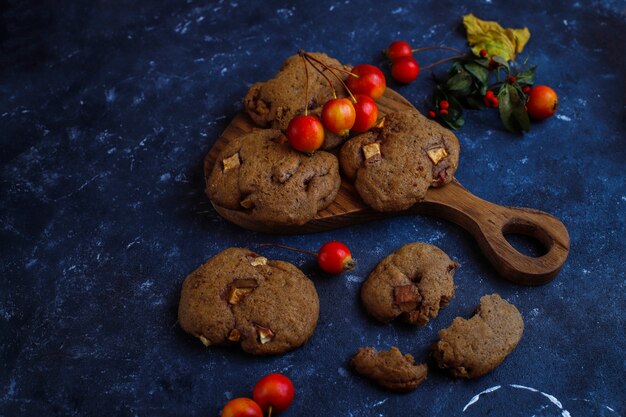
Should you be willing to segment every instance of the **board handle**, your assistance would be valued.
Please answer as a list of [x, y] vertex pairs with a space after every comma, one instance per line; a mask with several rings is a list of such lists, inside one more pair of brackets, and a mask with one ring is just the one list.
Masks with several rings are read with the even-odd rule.
[[[454, 180], [444, 187], [429, 189], [425, 200], [418, 204], [420, 212], [446, 218], [466, 229], [474, 236], [482, 251], [501, 276], [515, 283], [523, 285], [542, 285], [552, 280], [560, 271], [568, 255], [570, 240], [567, 229], [561, 221], [547, 213], [532, 209], [501, 206], [483, 200], [470, 193], [458, 181]], [[529, 236], [539, 241], [547, 251], [544, 255], [537, 257], [526, 256], [518, 251], [507, 241], [505, 234], [517, 234]]]

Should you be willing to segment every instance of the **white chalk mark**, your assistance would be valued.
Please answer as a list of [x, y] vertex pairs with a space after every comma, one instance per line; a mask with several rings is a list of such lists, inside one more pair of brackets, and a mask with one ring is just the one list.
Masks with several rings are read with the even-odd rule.
[[346, 281], [352, 283], [358, 283], [362, 282], [364, 278], [359, 275], [353, 274], [348, 274], [346, 277]]
[[383, 404], [387, 401], [388, 401], [388, 398], [386, 398], [373, 404], [371, 407], [372, 408], [379, 406]]
[[281, 369], [283, 370], [280, 371], [285, 372], [294, 366], [292, 363], [291, 365], [289, 365]]
[[481, 395], [493, 392], [501, 388], [501, 387], [502, 386], [498, 385], [497, 386], [491, 387], [484, 390], [474, 396], [465, 406], [462, 411], [464, 412], [472, 405], [478, 401]]
[[[509, 384], [508, 387], [525, 390], [536, 393], [540, 394], [546, 398], [561, 411], [561, 417], [571, 417], [569, 411], [564, 409], [562, 404], [557, 398], [550, 394], [545, 393], [534, 388], [516, 384]], [[493, 392], [501, 388], [502, 387], [498, 385], [487, 389], [479, 393], [472, 398], [466, 405], [463, 409], [463, 413], [472, 405], [478, 402], [481, 395]]]
[[15, 396], [16, 392], [16, 380], [15, 378], [11, 378], [9, 386], [6, 394], [4, 395], [3, 400], [7, 400], [11, 399]]
[[555, 397], [549, 394], [547, 394], [536, 389], [531, 387], [522, 386], [522, 385], [511, 384], [510, 386], [514, 388], [523, 389], [533, 392], [537, 392], [547, 398], [560, 409], [563, 409], [563, 407], [559, 400]]
[[126, 246], [126, 249], [128, 249], [134, 245], [138, 243], [139, 243], [140, 240], [140, 236], [137, 236], [135, 239]]
[[116, 99], [116, 92], [115, 88], [112, 88], [105, 91], [105, 98], [108, 103], [113, 103]]
[[557, 119], [562, 120], [568, 122], [572, 121], [573, 120], [569, 117], [564, 115], [558, 114], [556, 116]]
[[69, 197], [81, 191], [91, 183], [98, 178], [99, 178], [104, 174], [97, 174], [90, 179], [88, 180], [84, 183], [77, 189], [76, 190], [69, 193], [54, 200], [55, 202]]

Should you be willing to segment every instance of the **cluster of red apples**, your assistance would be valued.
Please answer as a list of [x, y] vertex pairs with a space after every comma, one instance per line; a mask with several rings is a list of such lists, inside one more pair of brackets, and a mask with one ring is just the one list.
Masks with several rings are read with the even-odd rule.
[[[366, 132], [375, 125], [378, 117], [378, 107], [375, 100], [382, 96], [386, 88], [386, 80], [384, 75], [377, 67], [367, 64], [356, 65], [350, 72], [341, 68], [331, 67], [304, 51], [300, 51], [306, 73], [305, 104], [304, 115], [298, 115], [292, 118], [287, 129], [287, 137], [291, 146], [299, 151], [310, 154], [321, 147], [324, 141], [325, 130], [341, 136], [347, 136], [351, 131], [358, 133]], [[308, 113], [308, 65], [325, 77], [333, 93], [333, 97], [324, 104], [321, 114], [321, 119]], [[334, 86], [322, 69], [326, 70], [341, 82], [350, 97], [338, 97]], [[342, 73], [349, 75], [346, 81], [341, 77]]]

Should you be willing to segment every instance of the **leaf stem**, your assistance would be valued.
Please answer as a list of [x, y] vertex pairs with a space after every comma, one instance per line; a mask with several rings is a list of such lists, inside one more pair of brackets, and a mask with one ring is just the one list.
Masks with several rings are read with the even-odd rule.
[[436, 66], [443, 63], [456, 59], [466, 56], [467, 55], [463, 53], [461, 54], [442, 59], [422, 68], [422, 70], [430, 70]]
[[428, 47], [425, 47], [413, 49], [412, 48], [412, 53], [438, 49], [448, 50], [456, 52], [460, 54], [464, 54], [463, 53], [462, 51], [455, 48], [444, 46], [432, 46]]

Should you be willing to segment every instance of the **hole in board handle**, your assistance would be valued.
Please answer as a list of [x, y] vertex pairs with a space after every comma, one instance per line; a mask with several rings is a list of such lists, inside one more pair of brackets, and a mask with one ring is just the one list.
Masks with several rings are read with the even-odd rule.
[[512, 247], [525, 256], [538, 258], [548, 253], [554, 243], [551, 237], [541, 228], [535, 224], [523, 219], [515, 218], [503, 226], [502, 232], [506, 240]]

